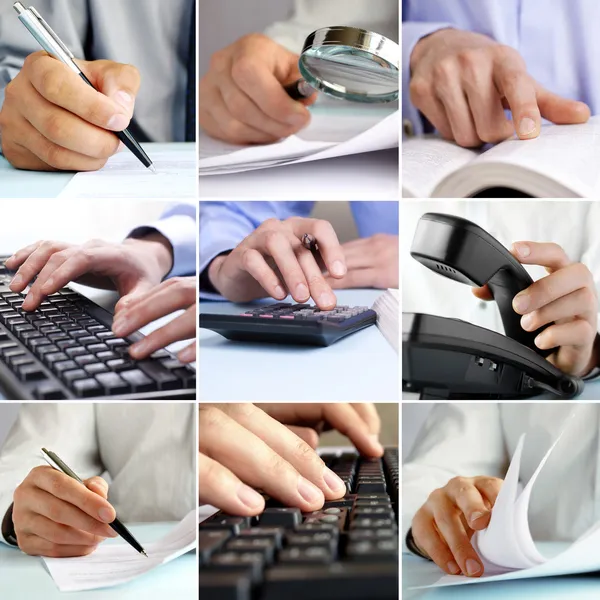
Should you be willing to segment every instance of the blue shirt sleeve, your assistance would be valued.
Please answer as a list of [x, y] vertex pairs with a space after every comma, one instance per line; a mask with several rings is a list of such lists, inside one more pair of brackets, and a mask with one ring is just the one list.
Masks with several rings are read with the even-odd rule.
[[140, 237], [156, 230], [167, 239], [173, 248], [173, 266], [167, 277], [195, 275], [197, 262], [196, 245], [197, 228], [196, 217], [196, 205], [192, 203], [180, 203], [170, 208], [163, 213], [158, 221], [135, 228], [127, 237]]

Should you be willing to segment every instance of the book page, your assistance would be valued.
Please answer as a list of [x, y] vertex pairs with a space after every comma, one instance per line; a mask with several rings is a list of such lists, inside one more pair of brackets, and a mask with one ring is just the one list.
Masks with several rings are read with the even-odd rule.
[[191, 148], [157, 152], [150, 152], [149, 156], [153, 163], [157, 173], [154, 173], [142, 165], [130, 151], [124, 150], [110, 158], [105, 166], [98, 171], [77, 173], [70, 181], [58, 197], [63, 198], [112, 198], [117, 197], [146, 198], [165, 198], [176, 199], [196, 197], [197, 181], [195, 149]]
[[391, 115], [388, 109], [352, 110], [314, 112], [309, 126], [297, 134], [272, 144], [245, 146], [236, 146], [212, 139], [207, 135], [201, 133], [199, 145], [199, 172], [200, 176], [235, 173], [337, 157], [397, 147], [399, 138], [399, 113], [395, 110]]
[[159, 566], [175, 559], [196, 547], [197, 510], [192, 510], [171, 532], [157, 542], [145, 544], [141, 542], [148, 556], [141, 555], [123, 540], [102, 544], [92, 555], [73, 558], [43, 558], [50, 574], [61, 591], [82, 591], [114, 586], [130, 581]]
[[468, 164], [479, 156], [479, 152], [461, 147], [451, 142], [432, 136], [408, 139], [402, 145], [402, 172], [403, 198], [426, 198], [430, 197], [438, 183], [449, 174]]

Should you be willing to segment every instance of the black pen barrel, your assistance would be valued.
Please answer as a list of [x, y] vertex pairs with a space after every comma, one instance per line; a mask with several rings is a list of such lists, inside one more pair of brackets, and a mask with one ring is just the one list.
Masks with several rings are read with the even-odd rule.
[[117, 519], [108, 525], [118, 534], [138, 552], [146, 554], [143, 548], [137, 541], [128, 529]]

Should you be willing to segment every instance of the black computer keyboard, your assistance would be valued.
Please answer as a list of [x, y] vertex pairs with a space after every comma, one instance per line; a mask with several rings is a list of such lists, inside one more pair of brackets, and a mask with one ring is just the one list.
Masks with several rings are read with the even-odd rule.
[[268, 499], [263, 514], [254, 518], [236, 517], [219, 512], [199, 525], [200, 580], [199, 588], [201, 600], [398, 600], [398, 497], [399, 477], [398, 448], [387, 448], [382, 459], [364, 459], [353, 453], [322, 455], [327, 465], [345, 481], [349, 492], [342, 500], [326, 502], [320, 511], [302, 514], [298, 508], [286, 508]]
[[332, 310], [324, 311], [307, 304], [276, 303], [269, 305], [263, 305], [246, 311], [238, 315], [200, 313], [200, 327], [212, 330], [231, 340], [242, 341], [250, 341], [327, 346], [353, 333], [376, 323], [377, 317], [375, 311], [366, 307], [339, 306]]
[[143, 337], [140, 332], [120, 339], [111, 332], [112, 315], [80, 294], [67, 287], [51, 295], [34, 312], [23, 311], [21, 307], [25, 294], [13, 293], [8, 287], [13, 274], [4, 267], [4, 259], [0, 257], [0, 388], [8, 400], [50, 400], [92, 398], [145, 399], [195, 399], [196, 380], [194, 368], [179, 362], [175, 356], [165, 350], [160, 350], [145, 360], [135, 361], [129, 357], [128, 349], [131, 344]]

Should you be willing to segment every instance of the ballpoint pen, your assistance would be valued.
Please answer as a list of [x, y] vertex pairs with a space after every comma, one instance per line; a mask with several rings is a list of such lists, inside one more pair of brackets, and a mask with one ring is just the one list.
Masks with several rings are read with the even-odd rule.
[[[43, 457], [50, 466], [55, 469], [74, 479], [84, 486], [85, 485], [81, 478], [60, 459], [55, 453], [44, 448], [42, 448]], [[125, 526], [116, 518], [109, 526], [137, 551], [147, 557], [148, 557], [144, 549]]]
[[[72, 53], [51, 28], [34, 7], [25, 8], [20, 2], [15, 2], [13, 6], [18, 15], [19, 19], [44, 50], [51, 56], [62, 62], [91, 87], [95, 89], [93, 85], [76, 64]], [[150, 159], [128, 129], [115, 133], [120, 140], [140, 161], [146, 167], [156, 174], [156, 170]]]

